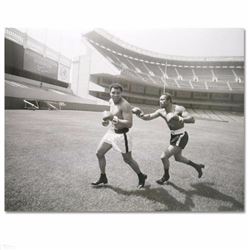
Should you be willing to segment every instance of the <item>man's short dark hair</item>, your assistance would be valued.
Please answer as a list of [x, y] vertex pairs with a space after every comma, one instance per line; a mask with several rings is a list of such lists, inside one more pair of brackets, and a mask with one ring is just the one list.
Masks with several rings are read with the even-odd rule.
[[170, 100], [171, 104], [172, 102], [172, 95], [169, 93], [167, 92], [162, 95], [165, 96], [166, 100]]
[[116, 89], [120, 89], [122, 93], [123, 89], [123, 87], [118, 83], [113, 83], [112, 85], [111, 83], [109, 90], [111, 91], [112, 88]]

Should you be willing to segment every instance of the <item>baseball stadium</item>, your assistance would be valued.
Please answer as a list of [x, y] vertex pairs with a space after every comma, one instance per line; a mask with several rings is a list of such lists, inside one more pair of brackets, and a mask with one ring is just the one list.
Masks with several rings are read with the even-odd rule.
[[[5, 33], [5, 211], [10, 212], [215, 212], [245, 212], [245, 128], [244, 105], [245, 81], [245, 57], [200, 57], [174, 56], [143, 49], [128, 43], [102, 29], [96, 29], [83, 33], [80, 38], [82, 45], [86, 47], [86, 53], [74, 58], [70, 58], [24, 32], [14, 28], [6, 28]], [[103, 111], [109, 110], [110, 86], [114, 83], [119, 83], [123, 89], [122, 95], [132, 106], [140, 108], [146, 114], [159, 109], [159, 97], [165, 93], [170, 93], [174, 103], [185, 107], [189, 114], [195, 118], [195, 124], [184, 124], [189, 134], [189, 141], [183, 153], [188, 158], [205, 165], [202, 177], [198, 178], [196, 172], [188, 166], [170, 158], [170, 180], [162, 186], [155, 182], [163, 173], [161, 153], [169, 144], [170, 132], [162, 118], [146, 122], [133, 115], [133, 126], [131, 130], [133, 137], [133, 155], [141, 169], [147, 176], [144, 188], [137, 189], [137, 177], [123, 160], [121, 155], [113, 149], [106, 154], [107, 163], [106, 172], [109, 180], [108, 184], [95, 187], [90, 184], [99, 176], [98, 160], [96, 156], [97, 146], [108, 128], [102, 125]]]

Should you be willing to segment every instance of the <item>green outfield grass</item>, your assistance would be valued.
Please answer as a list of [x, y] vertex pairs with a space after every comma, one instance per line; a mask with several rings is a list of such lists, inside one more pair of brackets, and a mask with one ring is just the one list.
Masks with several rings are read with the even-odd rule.
[[133, 171], [124, 163], [120, 154], [112, 149], [107, 155], [107, 174], [109, 181], [109, 186], [94, 188], [89, 184], [100, 176], [95, 151], [107, 128], [101, 126], [101, 114], [96, 112], [74, 111], [47, 111], [7, 110], [5, 114], [5, 211], [60, 212], [191, 212], [205, 212], [244, 211], [244, 184], [245, 180], [244, 163], [245, 151], [244, 118], [236, 116], [228, 122], [221, 122], [202, 120], [196, 120], [195, 124], [186, 125], [189, 136], [189, 143], [182, 154], [194, 161], [204, 163], [206, 167], [202, 178], [198, 179], [195, 171], [189, 166], [176, 162], [171, 158], [170, 180], [167, 185], [159, 186], [155, 182], [163, 173], [160, 157], [162, 150], [168, 146], [170, 133], [162, 119], [145, 122], [134, 116], [133, 141], [133, 155], [144, 173], [148, 175], [145, 189], [140, 190], [136, 188], [138, 180]]

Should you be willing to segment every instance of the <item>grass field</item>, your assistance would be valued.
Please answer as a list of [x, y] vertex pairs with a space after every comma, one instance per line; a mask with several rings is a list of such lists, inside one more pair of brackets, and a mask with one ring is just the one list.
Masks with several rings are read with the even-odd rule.
[[99, 178], [99, 170], [95, 152], [97, 146], [107, 128], [101, 126], [101, 113], [78, 111], [45, 111], [9, 110], [5, 112], [5, 211], [60, 212], [191, 212], [207, 212], [244, 211], [244, 184], [245, 180], [244, 163], [245, 151], [244, 118], [235, 116], [228, 122], [221, 122], [202, 120], [196, 120], [195, 124], [186, 125], [189, 136], [189, 142], [183, 154], [195, 162], [200, 162], [206, 165], [202, 178], [198, 179], [195, 171], [189, 166], [176, 162], [171, 158], [170, 180], [168, 184], [163, 186], [156, 185], [155, 180], [162, 176], [163, 171], [160, 157], [162, 150], [168, 146], [170, 134], [163, 120], [159, 119], [147, 122], [134, 118], [133, 139], [133, 155], [144, 173], [148, 175], [145, 189], [140, 190], [136, 188], [138, 180], [133, 171], [124, 163], [120, 154], [112, 149], [107, 155], [107, 175], [110, 183], [105, 187], [94, 188], [89, 184]]

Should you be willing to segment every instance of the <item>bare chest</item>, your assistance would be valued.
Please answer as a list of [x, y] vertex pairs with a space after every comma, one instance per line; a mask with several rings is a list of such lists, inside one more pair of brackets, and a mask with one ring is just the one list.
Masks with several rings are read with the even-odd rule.
[[123, 117], [122, 113], [122, 109], [120, 105], [112, 105], [110, 109], [110, 111], [113, 115], [118, 117], [120, 119], [124, 118]]
[[168, 112], [165, 110], [164, 109], [161, 113], [161, 116], [165, 121], [170, 129], [172, 130], [176, 130], [184, 127], [184, 124], [178, 119], [178, 115], [182, 115], [179, 112], [173, 109], [172, 111]]

